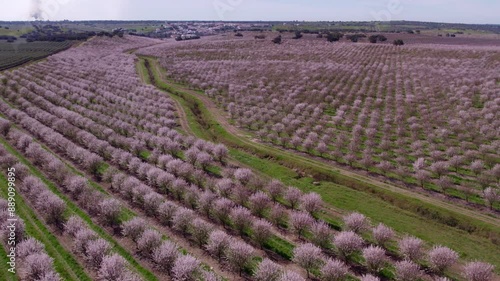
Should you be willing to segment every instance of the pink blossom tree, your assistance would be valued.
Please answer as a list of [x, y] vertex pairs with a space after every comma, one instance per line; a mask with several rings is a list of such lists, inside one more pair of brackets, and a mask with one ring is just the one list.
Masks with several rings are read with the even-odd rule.
[[199, 218], [195, 218], [192, 223], [189, 231], [191, 235], [193, 240], [197, 243], [200, 248], [207, 243], [208, 238], [214, 227], [213, 225]]
[[186, 236], [189, 232], [189, 230], [193, 221], [195, 217], [195, 213], [191, 210], [186, 208], [181, 207], [177, 209], [172, 218], [172, 225], [174, 229], [178, 231], [184, 236]]
[[173, 280], [179, 281], [186, 280], [197, 280], [201, 275], [201, 264], [199, 260], [194, 257], [190, 255], [179, 255], [175, 261], [171, 271], [172, 271]]
[[363, 214], [357, 213], [352, 213], [343, 217], [344, 224], [347, 230], [350, 230], [354, 232], [359, 234], [369, 229], [369, 221]]
[[211, 232], [208, 239], [207, 243], [205, 247], [209, 254], [217, 258], [219, 262], [224, 258], [226, 254], [229, 246], [230, 241], [230, 237], [224, 232], [219, 230], [214, 230], [216, 231]]
[[140, 253], [145, 257], [151, 257], [153, 253], [153, 250], [161, 245], [162, 241], [162, 235], [157, 231], [153, 229], [146, 229], [137, 240], [137, 247]]
[[445, 270], [457, 262], [458, 258], [458, 254], [454, 251], [446, 247], [440, 246], [436, 246], [428, 252], [428, 259], [432, 268], [439, 273], [441, 273]]
[[153, 250], [151, 258], [160, 271], [165, 273], [169, 273], [174, 265], [175, 261], [179, 255], [178, 248], [175, 244], [170, 241], [163, 241], [161, 245]]
[[352, 231], [343, 231], [334, 236], [333, 242], [335, 246], [339, 252], [344, 258], [348, 258], [352, 254], [360, 250], [363, 246], [364, 241], [359, 235]]
[[267, 258], [265, 258], [259, 265], [257, 270], [253, 278], [257, 281], [278, 281], [280, 277], [283, 273], [283, 268], [279, 265]]
[[28, 256], [24, 260], [24, 269], [26, 276], [27, 280], [37, 280], [42, 278], [48, 273], [53, 271], [53, 259], [43, 252], [44, 253], [35, 253]]
[[249, 266], [255, 252], [253, 248], [245, 243], [237, 240], [230, 242], [226, 252], [227, 257], [227, 261], [234, 270], [241, 276], [244, 269]]
[[317, 221], [312, 224], [311, 229], [312, 238], [311, 240], [315, 245], [324, 249], [327, 249], [331, 247], [331, 242], [333, 237], [333, 233], [330, 228], [325, 222], [321, 221]]
[[23, 259], [32, 254], [40, 253], [44, 253], [45, 247], [42, 243], [35, 239], [31, 237], [29, 238], [24, 240], [20, 243], [17, 245], [16, 250], [17, 257], [22, 260]]
[[302, 267], [307, 271], [307, 275], [309, 279], [309, 277], [311, 270], [317, 269], [321, 267], [324, 262], [324, 258], [321, 249], [314, 245], [310, 243], [305, 243], [307, 244], [302, 244], [296, 247], [293, 252], [293, 256], [292, 261], [293, 261]]
[[297, 273], [293, 271], [285, 271], [281, 277], [280, 277], [279, 281], [305, 281], [306, 279], [302, 277], [302, 276]]
[[108, 225], [114, 226], [115, 225], [119, 223], [119, 218], [121, 211], [121, 204], [117, 199], [111, 198], [110, 199], [106, 199], [100, 202], [99, 204], [100, 210], [100, 214], [102, 215], [104, 222]]
[[385, 250], [382, 248], [378, 246], [370, 246], [362, 250], [363, 258], [365, 259], [366, 265], [369, 270], [373, 272], [379, 272], [383, 267], [387, 261], [387, 258], [385, 254]]
[[423, 254], [423, 242], [422, 240], [415, 237], [408, 236], [403, 238], [398, 242], [398, 244], [400, 253], [404, 258], [415, 262], [420, 260]]
[[328, 259], [321, 269], [321, 280], [328, 281], [342, 281], [346, 279], [348, 275], [349, 271], [349, 269], [347, 265], [343, 262], [339, 260], [333, 259]]
[[126, 265], [127, 264], [124, 258], [117, 254], [114, 254], [103, 257], [105, 258], [102, 261], [101, 266], [98, 272], [99, 279], [110, 281], [119, 281], [124, 280], [123, 278], [127, 273]]
[[233, 224], [235, 229], [242, 235], [246, 232], [245, 231], [249, 229], [252, 223], [252, 216], [250, 212], [247, 208], [240, 206], [236, 206], [231, 210], [230, 215]]
[[302, 192], [298, 189], [294, 187], [287, 187], [289, 188], [285, 191], [284, 198], [289, 204], [292, 209], [296, 209], [299, 207], [300, 201], [302, 197]]
[[374, 239], [379, 246], [384, 247], [388, 242], [394, 238], [394, 231], [389, 227], [381, 223], [372, 229], [372, 234]]
[[269, 198], [264, 192], [260, 191], [257, 192], [250, 196], [249, 200], [250, 202], [250, 206], [252, 211], [256, 216], [263, 217], [264, 214], [269, 207], [271, 202]]
[[86, 256], [85, 258], [87, 262], [91, 267], [96, 268], [96, 269], [100, 267], [103, 260], [105, 256], [107, 256], [110, 252], [112, 247], [111, 247], [110, 243], [105, 240], [101, 238], [97, 238], [99, 239], [93, 240], [88, 242], [86, 248]]
[[257, 243], [262, 247], [272, 236], [272, 226], [269, 222], [265, 220], [260, 219], [254, 221], [252, 227], [252, 233], [254, 241]]
[[302, 209], [312, 215], [316, 214], [321, 208], [322, 202], [321, 196], [316, 193], [312, 192], [306, 194], [302, 196], [301, 200], [301, 204], [300, 204]]
[[122, 234], [127, 237], [131, 238], [133, 241], [137, 241], [145, 230], [146, 230], [147, 226], [147, 224], [145, 220], [139, 217], [135, 217], [130, 220], [122, 224]]
[[463, 268], [463, 272], [462, 274], [464, 278], [468, 281], [489, 281], [493, 279], [494, 273], [494, 266], [490, 264], [482, 262], [478, 262], [476, 261], [474, 262], [470, 262], [466, 264]]
[[265, 188], [269, 194], [273, 202], [275, 202], [283, 195], [285, 188], [285, 186], [280, 181], [272, 179], [265, 187]]
[[415, 281], [420, 279], [422, 275], [422, 271], [420, 269], [419, 265], [411, 261], [407, 260], [402, 260], [404, 261], [400, 261], [395, 264], [396, 272], [396, 280], [401, 281]]

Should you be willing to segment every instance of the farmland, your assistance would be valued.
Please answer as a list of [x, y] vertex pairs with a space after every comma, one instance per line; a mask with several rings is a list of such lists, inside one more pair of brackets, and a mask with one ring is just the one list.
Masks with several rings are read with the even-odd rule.
[[[499, 202], [494, 196], [498, 190], [498, 87], [500, 64], [497, 47], [413, 44], [401, 47], [384, 44], [329, 43], [310, 35], [302, 40], [285, 39], [280, 45], [246, 34], [243, 38], [216, 36], [193, 42], [164, 41], [132, 36], [98, 37], [34, 63], [0, 73], [0, 161], [3, 172], [0, 181], [6, 186], [15, 179], [19, 271], [6, 280], [366, 280], [432, 280], [443, 277], [471, 281], [474, 274], [484, 274], [485, 280], [494, 279], [494, 267], [499, 268], [500, 239]], [[0, 204], [2, 224], [9, 215], [7, 201], [10, 195], [2, 189]], [[450, 165], [454, 156], [461, 158], [457, 165]], [[269, 39], [277, 33], [266, 33]]]
[[71, 42], [32, 42], [28, 43], [24, 42], [18, 42], [8, 43], [0, 40], [0, 70], [2, 70], [17, 66], [25, 63], [43, 58], [55, 53], [69, 48], [72, 44]]

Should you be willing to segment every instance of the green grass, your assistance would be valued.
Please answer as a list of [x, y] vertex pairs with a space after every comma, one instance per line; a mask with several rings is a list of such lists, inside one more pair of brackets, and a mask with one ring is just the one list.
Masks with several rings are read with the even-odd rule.
[[[82, 267], [76, 260], [71, 253], [64, 248], [59, 242], [56, 236], [54, 236], [51, 232], [42, 222], [37, 216], [35, 212], [30, 208], [19, 194], [16, 197], [16, 214], [25, 221], [25, 230], [28, 236], [35, 238], [45, 245], [45, 252], [54, 259], [54, 267], [64, 280], [92, 280], [87, 274]], [[0, 182], [2, 186], [7, 186], [7, 180], [2, 172], [0, 175]], [[2, 197], [6, 198], [6, 189], [2, 187], [1, 192]], [[2, 252], [2, 257], [5, 257]]]
[[4, 146], [7, 151], [17, 157], [20, 161], [22, 163], [27, 166], [31, 173], [32, 174], [40, 179], [47, 187], [51, 191], [62, 199], [66, 204], [69, 212], [78, 216], [87, 223], [87, 225], [101, 237], [111, 243], [112, 246], [115, 252], [119, 254], [128, 261], [131, 266], [146, 280], [158, 280], [155, 275], [140, 265], [129, 252], [115, 241], [111, 235], [94, 223], [90, 217], [74, 203], [59, 191], [55, 184], [46, 178], [41, 171], [38, 170], [35, 166], [16, 150], [6, 141], [2, 138], [0, 138], [0, 143]]
[[[195, 125], [192, 129], [196, 136], [202, 138], [214, 141], [222, 142], [231, 147], [230, 152], [231, 157], [271, 177], [282, 180], [285, 184], [294, 185], [305, 191], [313, 191], [318, 192], [326, 203], [335, 208], [350, 211], [358, 211], [367, 215], [372, 219], [374, 223], [382, 222], [392, 227], [400, 233], [410, 233], [434, 244], [442, 244], [457, 250], [463, 258], [484, 260], [494, 264], [499, 268], [500, 262], [497, 257], [500, 253], [500, 229], [490, 224], [472, 219], [459, 213], [394, 192], [382, 189], [372, 184], [366, 183], [354, 178], [342, 175], [333, 170], [309, 165], [288, 154], [279, 152], [271, 148], [266, 149], [261, 146], [250, 146], [231, 135], [215, 121], [211, 114], [197, 97], [183, 92], [181, 85], [168, 84], [158, 79], [159, 73], [154, 73], [158, 87], [172, 93], [172, 97], [180, 101], [185, 109], [189, 123]], [[297, 168], [313, 176], [301, 178], [292, 170]], [[312, 185], [312, 181], [321, 181], [321, 186]], [[149, 59], [151, 64], [152, 59], [142, 57], [142, 59]]]
[[[0, 270], [3, 274], [0, 278], [1, 281], [16, 281], [19, 279], [17, 275], [18, 274], [8, 272], [9, 267], [11, 267], [6, 263], [10, 262], [9, 258], [7, 257], [7, 253], [3, 246], [4, 245], [0, 246]], [[1, 183], [4, 184], [4, 182]]]

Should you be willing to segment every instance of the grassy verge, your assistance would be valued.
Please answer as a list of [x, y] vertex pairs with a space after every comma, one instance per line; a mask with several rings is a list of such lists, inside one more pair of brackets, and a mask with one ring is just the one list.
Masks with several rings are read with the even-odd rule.
[[155, 275], [140, 265], [128, 251], [116, 242], [110, 234], [94, 223], [90, 217], [73, 202], [60, 192], [54, 183], [53, 183], [44, 176], [42, 172], [38, 170], [35, 166], [16, 150], [6, 141], [2, 138], [0, 138], [0, 143], [4, 146], [7, 151], [18, 158], [20, 162], [27, 166], [31, 173], [32, 174], [40, 179], [51, 191], [62, 199], [66, 204], [69, 212], [82, 218], [92, 230], [96, 232], [101, 237], [111, 243], [112, 246], [115, 252], [119, 254], [128, 261], [131, 266], [146, 280], [158, 280]]
[[[219, 124], [196, 96], [183, 91], [182, 86], [162, 81], [160, 75], [152, 66], [150, 70], [157, 87], [170, 93], [172, 97], [180, 101], [184, 108], [190, 124], [197, 123], [192, 129], [197, 137], [224, 143], [230, 147], [230, 155], [237, 160], [271, 177], [279, 179], [288, 184], [294, 185], [305, 191], [313, 191], [318, 192], [326, 203], [333, 207], [349, 211], [354, 210], [367, 214], [375, 222], [382, 222], [401, 232], [415, 235], [436, 244], [442, 244], [453, 248], [459, 252], [463, 258], [484, 260], [494, 264], [499, 268], [500, 262], [497, 257], [500, 252], [500, 228], [489, 223], [471, 218], [460, 213], [438, 206], [364, 182], [358, 178], [346, 176], [320, 165], [315, 164], [313, 160], [283, 152], [274, 148], [256, 144], [249, 144], [230, 134]], [[300, 177], [294, 170], [300, 169], [311, 177]], [[153, 59], [142, 57], [143, 61], [148, 59], [150, 66], [155, 63]], [[312, 181], [320, 181], [320, 186], [313, 186]]]
[[[31, 237], [35, 238], [45, 245], [45, 249], [48, 255], [54, 259], [54, 266], [56, 270], [64, 280], [92, 280], [86, 273], [83, 268], [72, 255], [72, 254], [61, 245], [56, 237], [51, 232], [41, 221], [30, 207], [26, 203], [19, 194], [16, 197], [16, 214], [24, 220], [26, 233]], [[3, 172], [0, 175], [0, 182], [2, 186], [7, 186], [7, 180]], [[2, 188], [1, 191], [1, 197], [7, 198], [6, 189]]]

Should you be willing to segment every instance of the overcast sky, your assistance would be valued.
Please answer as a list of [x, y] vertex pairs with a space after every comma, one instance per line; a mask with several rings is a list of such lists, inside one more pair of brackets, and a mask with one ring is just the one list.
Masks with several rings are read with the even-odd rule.
[[500, 0], [345, 0], [341, 1], [331, 0], [158, 0], [0, 0], [0, 20], [19, 20], [23, 21], [33, 19], [33, 15], [37, 10], [43, 19], [58, 20], [157, 20], [221, 20], [225, 21], [252, 20], [278, 20], [340, 21], [416, 20], [423, 21], [465, 23], [485, 23], [500, 24]]

